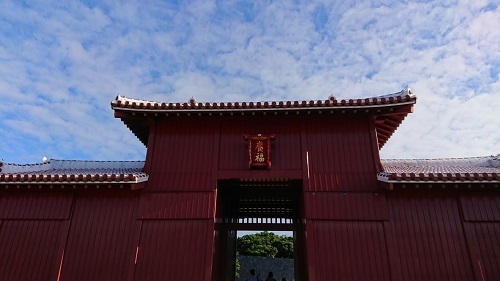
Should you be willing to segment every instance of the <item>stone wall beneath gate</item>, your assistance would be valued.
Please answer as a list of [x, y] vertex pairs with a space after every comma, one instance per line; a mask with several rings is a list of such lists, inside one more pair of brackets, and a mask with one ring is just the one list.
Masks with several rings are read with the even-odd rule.
[[288, 281], [295, 281], [294, 272], [294, 259], [276, 258], [265, 257], [245, 256], [236, 256], [240, 263], [240, 267], [239, 278], [237, 278], [237, 281], [244, 281], [249, 275], [249, 270], [253, 268], [255, 269], [257, 274], [260, 274], [262, 281], [266, 279], [269, 272], [272, 271], [276, 280], [281, 281], [283, 277], [286, 277]]

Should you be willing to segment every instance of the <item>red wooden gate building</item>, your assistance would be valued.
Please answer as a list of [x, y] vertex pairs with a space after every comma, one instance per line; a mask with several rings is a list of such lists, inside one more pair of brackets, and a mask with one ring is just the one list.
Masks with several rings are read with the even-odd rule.
[[294, 233], [295, 249], [295, 280], [498, 280], [500, 276], [500, 156], [452, 159], [402, 160], [380, 160], [379, 151], [413, 108], [417, 98], [408, 89], [394, 94], [363, 99], [290, 102], [199, 103], [194, 100], [184, 103], [163, 103], [118, 97], [110, 104], [114, 112], [147, 148], [146, 160], [137, 162], [48, 160], [40, 164], [23, 165], [0, 163], [0, 280], [232, 280], [234, 276], [236, 230], [286, 230]]

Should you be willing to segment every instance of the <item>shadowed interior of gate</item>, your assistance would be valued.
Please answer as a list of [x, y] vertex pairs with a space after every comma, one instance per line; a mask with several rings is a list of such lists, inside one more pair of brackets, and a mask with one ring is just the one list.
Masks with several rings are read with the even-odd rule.
[[214, 259], [215, 263], [214, 269], [225, 273], [226, 280], [233, 280], [236, 266], [236, 239], [238, 230], [269, 231], [291, 231], [294, 235], [295, 269], [296, 274], [300, 274], [302, 269], [298, 268], [304, 259], [300, 253], [303, 252], [303, 237], [296, 237], [302, 228], [303, 218], [302, 180], [280, 179], [265, 180], [255, 179], [230, 179], [219, 181], [217, 190], [216, 231], [216, 246]]

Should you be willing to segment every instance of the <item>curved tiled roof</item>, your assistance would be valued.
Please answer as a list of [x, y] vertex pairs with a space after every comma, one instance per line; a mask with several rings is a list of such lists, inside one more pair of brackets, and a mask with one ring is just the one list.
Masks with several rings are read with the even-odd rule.
[[[144, 161], [88, 161], [56, 160], [52, 159], [44, 163], [24, 165], [0, 163], [0, 185], [16, 184], [100, 184], [139, 183], [147, 181], [149, 177], [146, 173], [142, 172]], [[376, 174], [379, 181], [391, 183], [500, 183], [500, 153], [496, 156], [461, 158], [433, 159], [382, 159], [383, 171]]]
[[380, 181], [392, 183], [411, 183], [442, 182], [465, 183], [500, 183], [500, 154], [493, 156], [462, 158], [434, 159], [396, 159], [382, 160], [383, 171], [377, 174]]
[[163, 118], [182, 116], [224, 116], [252, 114], [275, 114], [287, 114], [292, 112], [296, 114], [312, 114], [316, 113], [333, 114], [368, 114], [375, 117], [379, 149], [383, 146], [404, 119], [408, 113], [412, 112], [413, 106], [416, 102], [416, 97], [409, 88], [396, 93], [361, 99], [347, 99], [337, 100], [334, 96], [326, 100], [294, 101], [243, 102], [198, 103], [193, 97], [188, 103], [168, 103], [129, 98], [122, 96], [117, 96], [115, 100], [111, 102], [111, 106], [115, 113], [115, 117], [120, 118], [145, 146], [147, 146], [150, 124], [144, 120], [148, 117]]
[[178, 111], [206, 111], [210, 110], [223, 111], [228, 111], [235, 110], [240, 111], [247, 110], [251, 111], [268, 110], [306, 109], [326, 107], [324, 108], [350, 107], [366, 108], [373, 107], [380, 107], [397, 104], [406, 103], [414, 103], [416, 98], [410, 89], [406, 89], [396, 93], [374, 97], [359, 99], [338, 100], [333, 96], [326, 100], [295, 101], [247, 102], [226, 102], [202, 103], [196, 102], [193, 97], [190, 101], [185, 103], [168, 103], [129, 98], [119, 95], [110, 103], [113, 109], [140, 111], [145, 110], [157, 112]]
[[62, 160], [50, 159], [42, 163], [22, 165], [16, 164], [12, 164], [0, 162], [0, 184], [89, 184], [98, 183], [115, 184], [126, 183], [128, 184], [139, 183], [147, 181], [149, 176], [141, 170], [144, 165], [144, 161], [92, 161]]

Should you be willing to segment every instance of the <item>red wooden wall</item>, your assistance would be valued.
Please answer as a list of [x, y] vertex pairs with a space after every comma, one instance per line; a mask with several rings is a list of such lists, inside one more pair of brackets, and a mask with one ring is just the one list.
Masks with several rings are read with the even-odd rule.
[[377, 173], [375, 162], [378, 157], [378, 150], [373, 145], [376, 141], [375, 136], [375, 132], [370, 131], [370, 123], [368, 117], [345, 117], [329, 118], [326, 116], [322, 118], [316, 118], [308, 120], [305, 125], [305, 136], [304, 145], [305, 149], [308, 153], [309, 165], [309, 176], [305, 184], [305, 191], [341, 191], [358, 192], [375, 191], [379, 188], [377, 182], [373, 175]]
[[[309, 213], [306, 224], [307, 230], [308, 265], [310, 280], [480, 280], [497, 280], [500, 276], [500, 194], [496, 192], [474, 193], [462, 193], [452, 190], [428, 190], [396, 190], [373, 194], [353, 193], [329, 194], [330, 199], [319, 202], [316, 212]], [[325, 201], [331, 202], [330, 208], [325, 207]], [[322, 208], [330, 211], [319, 214]]]
[[61, 275], [61, 280], [125, 280], [133, 273], [135, 254], [134, 248], [138, 243], [140, 222], [131, 218], [136, 217], [139, 194], [131, 191], [124, 192], [116, 191], [102, 192], [94, 191], [75, 193], [70, 226], [67, 238]]
[[434, 191], [430, 192], [424, 190], [420, 192], [395, 192], [389, 193], [391, 204], [391, 226], [397, 247], [395, 257], [400, 260], [400, 274], [402, 280], [460, 280], [473, 280], [473, 270], [471, 265], [462, 223], [459, 201], [455, 193]]
[[[311, 205], [306, 204], [305, 213], [314, 213], [320, 219], [324, 219], [335, 200], [344, 200], [335, 196], [334, 192], [372, 192], [378, 189], [375, 164], [378, 159], [378, 151], [374, 137], [375, 132], [370, 130], [370, 117], [361, 115], [355, 117], [335, 116], [273, 115], [269, 116], [244, 115], [229, 118], [214, 116], [209, 118], [193, 116], [168, 119], [154, 124], [150, 133], [145, 170], [150, 176], [140, 200], [139, 217], [144, 220], [142, 227], [153, 237], [161, 237], [171, 223], [190, 223], [193, 233], [188, 232], [189, 228], [179, 228], [179, 232], [190, 238], [196, 232], [198, 237], [205, 237], [204, 245], [214, 246], [214, 224], [217, 180], [236, 178], [256, 178], [263, 179], [284, 178], [304, 180], [304, 196]], [[272, 168], [268, 170], [250, 170], [248, 166], [247, 143], [242, 136], [247, 134], [275, 134], [276, 138], [272, 143]], [[169, 270], [185, 269], [195, 276], [206, 276], [206, 267], [218, 264], [209, 254], [212, 247], [200, 252], [207, 264], [198, 268], [193, 268], [191, 264], [181, 258], [176, 259], [176, 268], [170, 268], [167, 261], [159, 269], [165, 270], [165, 265]], [[188, 253], [189, 245], [179, 244], [176, 238], [158, 241], [158, 246], [163, 249], [170, 249], [169, 255], [182, 257]], [[162, 257], [163, 250], [156, 251], [152, 245], [148, 256], [138, 255], [138, 268], [142, 271], [141, 276], [151, 276], [146, 273], [150, 270], [155, 271], [154, 267], [143, 261]], [[373, 208], [366, 211], [368, 216], [383, 216], [376, 207], [382, 204], [379, 200], [373, 198], [368, 194], [360, 194], [364, 201], [353, 201], [354, 206], [361, 206], [365, 203], [371, 204]], [[362, 216], [356, 209], [350, 216]], [[320, 201], [323, 207], [318, 209]], [[157, 222], [148, 220], [162, 220]]]
[[[459, 192], [449, 188], [443, 190], [415, 189], [403, 190], [396, 185], [394, 192], [379, 189], [376, 177], [378, 157], [375, 135], [368, 116], [287, 115], [255, 116], [183, 117], [169, 119], [153, 124], [150, 133], [145, 170], [150, 176], [144, 190], [127, 190], [35, 191], [0, 191], [0, 280], [114, 280], [159, 280], [172, 279], [211, 280], [213, 266], [220, 266], [215, 242], [220, 243], [214, 236], [218, 179], [251, 178], [268, 179], [279, 178], [300, 179], [303, 183], [303, 213], [307, 235], [297, 235], [306, 244], [303, 253], [308, 280], [484, 280], [497, 280], [500, 275], [500, 194], [493, 192]], [[248, 170], [247, 149], [243, 134], [277, 134], [272, 144], [272, 168], [268, 170]]]
[[[184, 278], [209, 280], [211, 275], [214, 224], [212, 218], [214, 209], [213, 194], [207, 193], [200, 198], [183, 193], [169, 195], [131, 191], [114, 191], [105, 190], [73, 192], [48, 191], [38, 192], [0, 191], [0, 280], [56, 280], [60, 274], [60, 280], [164, 280], [166, 275], [176, 279]], [[375, 193], [348, 193], [326, 192], [315, 210], [306, 217], [307, 244], [306, 251], [309, 280], [431, 280], [496, 280], [500, 274], [500, 195], [496, 192], [461, 192], [450, 190], [398, 190]], [[305, 200], [309, 203], [316, 194], [310, 193]], [[331, 202], [330, 208], [324, 202]]]
[[471, 262], [472, 266], [475, 270], [476, 276], [480, 276], [485, 280], [495, 280], [499, 278], [500, 274], [500, 195], [483, 192], [476, 192], [472, 193], [460, 193], [460, 203], [463, 213], [465, 233], [470, 251]]
[[60, 264], [68, 230], [72, 201], [72, 194], [62, 193], [16, 192], [0, 191], [0, 280], [57, 280]]

